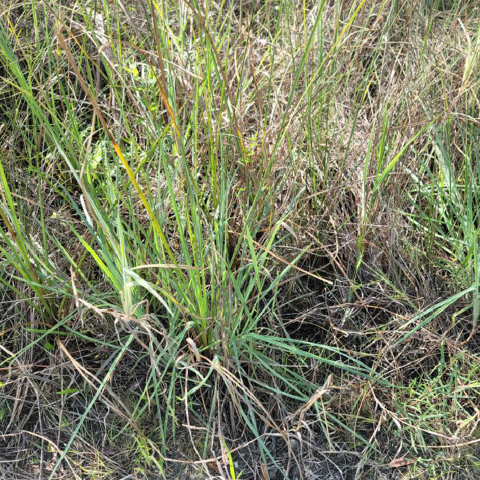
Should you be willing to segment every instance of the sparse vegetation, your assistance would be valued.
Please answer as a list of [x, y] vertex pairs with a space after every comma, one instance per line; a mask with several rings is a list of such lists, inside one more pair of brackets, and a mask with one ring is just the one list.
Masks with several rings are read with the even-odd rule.
[[480, 479], [479, 207], [480, 203], [480, 4], [473, 0], [83, 0], [4, 0], [0, 1], [0, 477], [7, 479], [221, 478], [230, 479]]

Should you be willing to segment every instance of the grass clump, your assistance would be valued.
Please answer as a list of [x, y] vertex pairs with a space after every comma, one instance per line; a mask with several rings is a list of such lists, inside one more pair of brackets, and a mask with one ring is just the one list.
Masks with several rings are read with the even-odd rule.
[[463, 478], [478, 467], [478, 324], [479, 310], [478, 214], [479, 8], [475, 2], [357, 1], [329, 2], [247, 1], [35, 2], [7, 2], [0, 12], [0, 293], [0, 419], [4, 478], [147, 478], [198, 475], [227, 478]]

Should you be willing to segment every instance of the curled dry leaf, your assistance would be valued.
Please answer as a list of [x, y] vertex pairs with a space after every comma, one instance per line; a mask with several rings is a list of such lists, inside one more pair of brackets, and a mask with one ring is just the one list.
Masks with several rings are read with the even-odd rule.
[[414, 459], [408, 459], [404, 457], [400, 457], [393, 460], [389, 463], [389, 467], [392, 468], [398, 468], [410, 465], [416, 462], [415, 461]]

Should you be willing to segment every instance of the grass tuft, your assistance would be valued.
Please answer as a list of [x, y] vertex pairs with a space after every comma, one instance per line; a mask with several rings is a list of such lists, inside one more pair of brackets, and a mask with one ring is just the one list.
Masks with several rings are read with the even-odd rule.
[[478, 448], [480, 431], [478, 321], [480, 314], [479, 220], [480, 186], [479, 166], [480, 8], [477, 1], [352, 0], [338, 1], [162, 0], [81, 2], [30, 0], [21, 2], [6, 1], [0, 8], [0, 467], [1, 478], [248, 478], [456, 479], [480, 477]]

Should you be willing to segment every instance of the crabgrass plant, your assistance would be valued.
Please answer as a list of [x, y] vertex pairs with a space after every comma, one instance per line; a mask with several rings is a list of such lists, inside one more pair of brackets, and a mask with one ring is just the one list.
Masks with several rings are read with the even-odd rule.
[[[478, 220], [478, 63], [480, 34], [476, 2], [319, 1], [223, 2], [209, 1], [69, 2], [32, 0], [19, 5], [9, 1], [0, 12], [1, 141], [0, 176], [1, 361], [0, 418], [6, 475], [38, 475], [42, 478], [107, 478], [119, 473], [169, 476], [183, 464], [223, 478], [287, 478], [313, 471], [327, 452], [358, 478], [379, 478], [385, 468], [432, 476], [458, 474], [462, 466], [444, 467], [456, 445], [465, 445], [469, 469], [479, 462], [469, 448], [477, 439], [479, 377], [475, 335], [479, 313]], [[464, 37], [468, 48], [456, 57], [452, 52]], [[441, 45], [443, 67], [432, 60]], [[456, 89], [450, 84], [461, 72], [462, 84]], [[421, 285], [424, 274], [434, 279], [431, 286]], [[254, 463], [241, 462], [249, 454]]]

